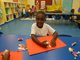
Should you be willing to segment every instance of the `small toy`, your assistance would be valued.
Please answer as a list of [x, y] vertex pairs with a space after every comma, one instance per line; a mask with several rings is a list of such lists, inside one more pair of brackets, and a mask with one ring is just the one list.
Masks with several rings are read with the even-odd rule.
[[18, 50], [20, 51], [25, 50], [27, 50], [29, 48], [25, 48], [27, 47], [23, 44], [19, 44]]
[[80, 51], [78, 51], [78, 54], [80, 54]]
[[76, 60], [76, 56], [77, 58], [80, 54], [80, 51], [76, 52], [76, 50], [75, 52], [73, 48], [69, 47], [69, 51], [71, 52], [74, 57], [74, 60]]
[[74, 46], [78, 43], [76, 42], [75, 42], [70, 45]]
[[76, 57], [78, 56], [78, 52], [74, 52], [73, 50], [72, 54]]
[[74, 56], [74, 60], [76, 60], [76, 57], [80, 54], [77, 52], [72, 52], [73, 56]]
[[[71, 47], [68, 48], [69, 52], [72, 52], [70, 53], [74, 56], [74, 60], [77, 60], [77, 57], [80, 56], [80, 51], [76, 51]], [[76, 42], [74, 42], [70, 45], [73, 46], [74, 46], [78, 43]]]
[[70, 47], [67, 49], [71, 52], [73, 52], [74, 49]]
[[18, 37], [18, 41], [22, 41], [24, 39], [20, 37], [19, 39]]

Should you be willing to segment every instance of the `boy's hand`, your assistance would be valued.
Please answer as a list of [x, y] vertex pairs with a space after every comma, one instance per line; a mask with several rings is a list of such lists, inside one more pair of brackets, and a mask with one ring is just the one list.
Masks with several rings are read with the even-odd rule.
[[54, 47], [56, 46], [56, 41], [51, 40], [51, 46]]
[[47, 45], [47, 41], [43, 41], [42, 43], [41, 41], [41, 46], [45, 48], [47, 48], [48, 44]]

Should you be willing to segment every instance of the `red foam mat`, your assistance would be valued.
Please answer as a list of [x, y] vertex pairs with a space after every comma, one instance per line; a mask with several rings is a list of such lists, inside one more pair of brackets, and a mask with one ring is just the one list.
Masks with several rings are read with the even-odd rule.
[[[67, 45], [65, 43], [58, 38], [57, 37], [56, 43], [56, 47], [46, 48], [44, 48], [40, 46], [33, 42], [31, 38], [27, 40], [26, 39], [26, 43], [28, 50], [29, 55], [37, 54], [43, 52], [56, 49], [59, 48], [65, 47]], [[41, 41], [47, 40], [49, 43], [52, 38], [52, 36], [47, 36], [45, 37], [41, 37], [37, 39]]]

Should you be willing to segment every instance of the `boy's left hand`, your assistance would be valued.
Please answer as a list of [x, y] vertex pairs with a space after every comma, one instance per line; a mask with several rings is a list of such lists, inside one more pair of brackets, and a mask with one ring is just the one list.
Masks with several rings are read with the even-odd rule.
[[55, 47], [56, 45], [56, 41], [51, 40], [51, 41], [50, 43], [52, 47]]

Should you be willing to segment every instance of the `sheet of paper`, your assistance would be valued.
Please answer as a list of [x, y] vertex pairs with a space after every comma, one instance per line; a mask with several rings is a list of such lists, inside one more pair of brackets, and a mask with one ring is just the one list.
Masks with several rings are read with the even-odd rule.
[[[26, 39], [26, 43], [28, 50], [29, 55], [37, 54], [43, 52], [51, 50], [56, 50], [54, 49], [65, 47], [67, 45], [65, 43], [58, 38], [57, 37], [56, 43], [56, 47], [46, 48], [44, 48], [40, 46], [33, 42], [31, 38], [27, 40]], [[53, 36], [48, 36], [44, 37], [41, 37], [37, 39], [41, 41], [47, 40], [49, 43], [51, 41], [52, 37]]]

